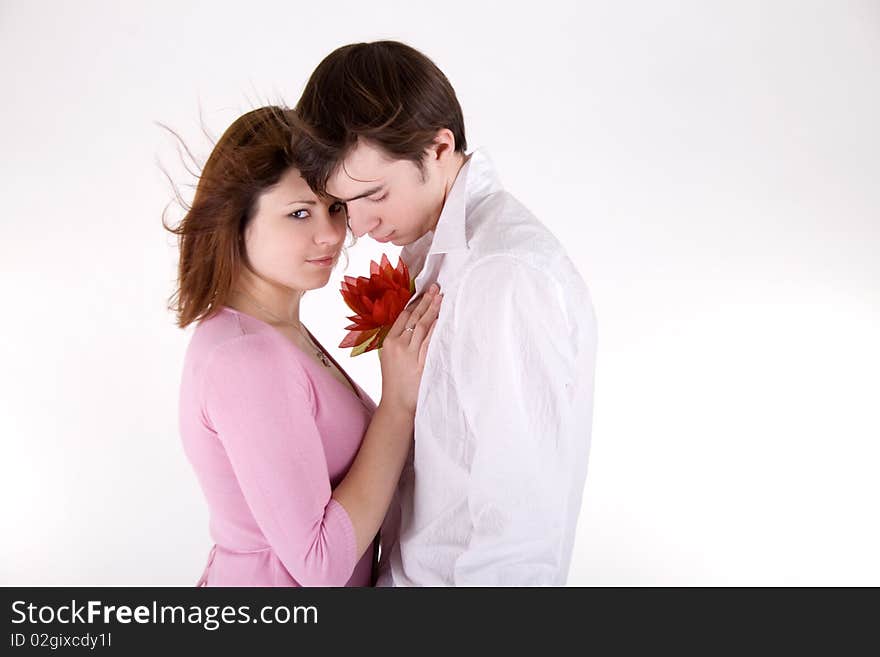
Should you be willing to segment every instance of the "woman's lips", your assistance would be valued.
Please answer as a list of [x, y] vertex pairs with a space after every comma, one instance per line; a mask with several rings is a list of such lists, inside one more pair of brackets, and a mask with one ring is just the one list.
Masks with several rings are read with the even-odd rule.
[[317, 260], [309, 260], [308, 262], [319, 267], [329, 267], [333, 265], [334, 259], [333, 257], [326, 257], [328, 258]]

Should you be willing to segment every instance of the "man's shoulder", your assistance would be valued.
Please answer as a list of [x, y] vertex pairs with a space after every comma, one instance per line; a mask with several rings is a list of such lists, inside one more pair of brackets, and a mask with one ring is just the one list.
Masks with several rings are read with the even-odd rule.
[[502, 189], [483, 198], [468, 215], [468, 261], [461, 274], [470, 286], [490, 285], [495, 291], [505, 284], [515, 285], [514, 280], [528, 280], [546, 295], [545, 299], [558, 298], [563, 307], [575, 306], [577, 312], [592, 313], [592, 300], [587, 284], [560, 241], [534, 213], [512, 194]]
[[565, 253], [562, 244], [543, 222], [515, 196], [505, 190], [499, 190], [485, 197], [473, 207], [468, 216], [468, 246], [470, 250], [470, 266], [476, 266], [503, 256], [502, 260], [519, 263], [547, 271], [552, 270], [554, 265]]

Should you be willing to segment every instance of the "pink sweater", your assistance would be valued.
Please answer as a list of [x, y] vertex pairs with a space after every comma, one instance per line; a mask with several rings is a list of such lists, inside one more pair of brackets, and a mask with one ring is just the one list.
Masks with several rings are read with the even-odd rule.
[[353, 527], [346, 510], [330, 496], [351, 465], [377, 406], [357, 384], [358, 396], [271, 326], [251, 316], [224, 306], [216, 315], [197, 324], [186, 354], [180, 393], [180, 428], [184, 449], [196, 473], [210, 508], [210, 532], [214, 545], [198, 586], [369, 586], [373, 552], [372, 548], [358, 559]]

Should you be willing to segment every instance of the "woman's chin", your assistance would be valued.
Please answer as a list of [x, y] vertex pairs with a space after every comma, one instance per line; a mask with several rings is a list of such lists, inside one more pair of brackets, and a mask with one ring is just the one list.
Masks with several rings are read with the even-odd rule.
[[311, 277], [310, 286], [306, 289], [319, 289], [325, 287], [329, 282], [333, 269], [334, 268], [329, 268], [325, 271], [316, 273]]

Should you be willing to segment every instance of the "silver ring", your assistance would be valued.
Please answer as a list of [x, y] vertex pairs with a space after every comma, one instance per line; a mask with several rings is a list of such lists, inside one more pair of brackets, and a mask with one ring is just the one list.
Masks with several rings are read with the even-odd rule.
[[407, 327], [406, 326], [405, 331], [414, 332], [414, 327]]

